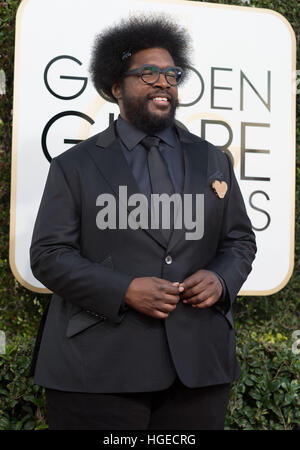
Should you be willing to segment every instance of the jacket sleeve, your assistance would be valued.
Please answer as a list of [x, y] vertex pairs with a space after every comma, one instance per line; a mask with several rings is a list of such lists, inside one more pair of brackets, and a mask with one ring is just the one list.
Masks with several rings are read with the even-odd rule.
[[109, 267], [102, 266], [101, 263], [93, 262], [81, 255], [80, 250], [80, 212], [60, 164], [55, 157], [51, 163], [41, 202], [34, 227], [30, 251], [30, 261], [33, 274], [42, 284], [62, 298], [84, 309], [106, 317], [117, 323], [121, 321], [125, 314], [124, 301], [127, 288], [135, 276], [119, 272]]
[[235, 299], [241, 287], [252, 269], [252, 263], [255, 257], [256, 251], [256, 241], [250, 220], [247, 214], [243, 198], [233, 170], [232, 164], [228, 156], [224, 154], [227, 160], [229, 166], [230, 180], [230, 185], [226, 195], [227, 197], [224, 213], [220, 238], [216, 255], [206, 268], [215, 272], [224, 280], [226, 287], [228, 302], [228, 307], [230, 307]]

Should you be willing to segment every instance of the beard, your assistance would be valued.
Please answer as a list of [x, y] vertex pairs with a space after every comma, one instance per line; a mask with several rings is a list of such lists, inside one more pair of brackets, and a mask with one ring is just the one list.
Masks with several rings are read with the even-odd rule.
[[[173, 98], [169, 93], [168, 95], [169, 101], [171, 106], [167, 114], [157, 114], [150, 112], [148, 106], [150, 99], [150, 95], [144, 98], [137, 98], [127, 95], [125, 89], [122, 89], [122, 96], [124, 112], [129, 122], [135, 126], [138, 129], [144, 132], [148, 135], [150, 135], [163, 130], [174, 124], [176, 109], [178, 106], [178, 100]], [[155, 93], [158, 94], [164, 94], [163, 90]]]

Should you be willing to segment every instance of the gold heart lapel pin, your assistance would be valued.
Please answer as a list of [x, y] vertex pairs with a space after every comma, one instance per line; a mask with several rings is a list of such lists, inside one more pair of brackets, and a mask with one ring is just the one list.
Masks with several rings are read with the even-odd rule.
[[224, 198], [226, 194], [228, 187], [226, 182], [224, 181], [215, 180], [212, 184], [212, 188], [216, 195], [220, 198]]

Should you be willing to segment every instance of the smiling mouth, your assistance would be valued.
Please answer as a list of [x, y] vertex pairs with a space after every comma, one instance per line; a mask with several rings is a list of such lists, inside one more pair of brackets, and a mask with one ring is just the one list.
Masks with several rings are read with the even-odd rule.
[[165, 97], [155, 97], [151, 99], [155, 102], [162, 102], [166, 103], [169, 102], [169, 99]]
[[160, 106], [165, 106], [170, 104], [170, 99], [168, 97], [164, 96], [153, 96], [152, 98], [151, 96], [149, 100], [155, 104], [155, 105]]

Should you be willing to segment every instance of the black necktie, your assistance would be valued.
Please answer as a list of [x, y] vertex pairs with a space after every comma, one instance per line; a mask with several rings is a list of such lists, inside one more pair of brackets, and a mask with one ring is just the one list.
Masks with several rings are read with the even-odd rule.
[[[153, 136], [147, 136], [140, 142], [147, 150], [147, 155], [150, 179], [151, 183], [151, 189], [153, 194], [160, 194], [165, 193], [171, 196], [174, 192], [174, 188], [170, 178], [166, 164], [159, 150], [160, 138]], [[168, 242], [172, 232], [174, 222], [174, 218], [173, 205], [171, 205], [170, 224], [170, 229], [161, 229], [162, 232]], [[159, 222], [159, 227], [161, 228], [161, 219]]]

